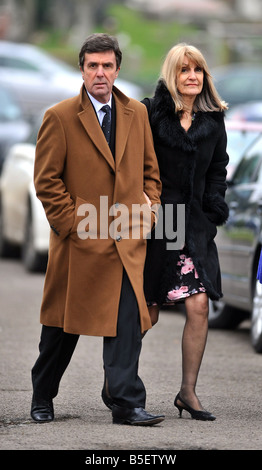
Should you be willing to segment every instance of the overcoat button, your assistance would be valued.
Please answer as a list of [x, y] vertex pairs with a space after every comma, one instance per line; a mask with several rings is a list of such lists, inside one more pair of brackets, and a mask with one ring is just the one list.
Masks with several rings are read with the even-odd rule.
[[116, 208], [118, 208], [120, 204], [118, 203], [120, 202], [116, 202], [115, 205]]
[[119, 234], [116, 238], [117, 243], [118, 242], [122, 240], [122, 238]]

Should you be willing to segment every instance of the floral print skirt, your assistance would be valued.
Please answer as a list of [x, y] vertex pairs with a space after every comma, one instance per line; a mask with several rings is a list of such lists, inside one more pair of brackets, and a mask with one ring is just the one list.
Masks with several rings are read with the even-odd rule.
[[[188, 255], [185, 249], [181, 250], [177, 264], [176, 275], [173, 285], [172, 289], [168, 293], [166, 299], [163, 305], [172, 305], [182, 301], [186, 298], [194, 294], [207, 292], [205, 288], [201, 282], [192, 260]], [[148, 306], [156, 305], [156, 302], [148, 302]]]

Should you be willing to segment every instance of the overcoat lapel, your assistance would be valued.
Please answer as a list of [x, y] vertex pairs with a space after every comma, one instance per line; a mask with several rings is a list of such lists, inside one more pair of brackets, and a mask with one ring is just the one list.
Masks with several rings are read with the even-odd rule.
[[84, 110], [78, 113], [79, 118], [83, 126], [96, 147], [101, 154], [107, 161], [114, 171], [115, 169], [115, 162], [113, 156], [109, 147], [104, 137], [103, 132], [99, 123], [98, 119], [94, 119], [95, 115], [95, 111], [89, 98], [83, 86], [80, 95], [80, 99], [83, 109]]
[[113, 156], [109, 147], [104, 137], [103, 132], [100, 125], [98, 120], [94, 118], [93, 112], [95, 112], [91, 104], [83, 111], [78, 114], [81, 122], [89, 136], [98, 150], [101, 154], [107, 161], [110, 166], [115, 170], [115, 164]]
[[[79, 118], [83, 126], [91, 139], [98, 150], [107, 161], [111, 167], [115, 172], [115, 165], [119, 166], [124, 153], [130, 128], [134, 115], [134, 110], [125, 105], [130, 101], [115, 88], [114, 89], [115, 102], [116, 106], [116, 136], [115, 157], [115, 161], [107, 143], [104, 138], [102, 130], [97, 119], [94, 119], [94, 115], [95, 111], [90, 100], [89, 99], [84, 87], [81, 89], [80, 98], [81, 104], [84, 109], [78, 113]], [[120, 98], [123, 96], [124, 100]]]
[[116, 109], [116, 136], [115, 155], [116, 165], [119, 166], [125, 150], [126, 145], [130, 127], [134, 116], [134, 111], [128, 107], [123, 105], [119, 99], [115, 97]]

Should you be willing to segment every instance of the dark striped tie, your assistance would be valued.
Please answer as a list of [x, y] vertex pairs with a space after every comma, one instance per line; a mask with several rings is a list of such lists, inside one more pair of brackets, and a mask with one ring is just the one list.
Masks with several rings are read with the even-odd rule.
[[100, 109], [106, 113], [103, 119], [102, 125], [102, 129], [108, 143], [109, 145], [110, 141], [111, 122], [111, 109], [109, 105], [105, 105]]

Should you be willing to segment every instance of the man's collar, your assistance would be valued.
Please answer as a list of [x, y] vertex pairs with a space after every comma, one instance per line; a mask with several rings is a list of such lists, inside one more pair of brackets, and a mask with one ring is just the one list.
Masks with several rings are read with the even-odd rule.
[[99, 110], [106, 104], [110, 106], [110, 109], [112, 106], [112, 93], [109, 100], [107, 103], [102, 103], [100, 102], [96, 99], [87, 91], [87, 93], [97, 113], [98, 113]]

